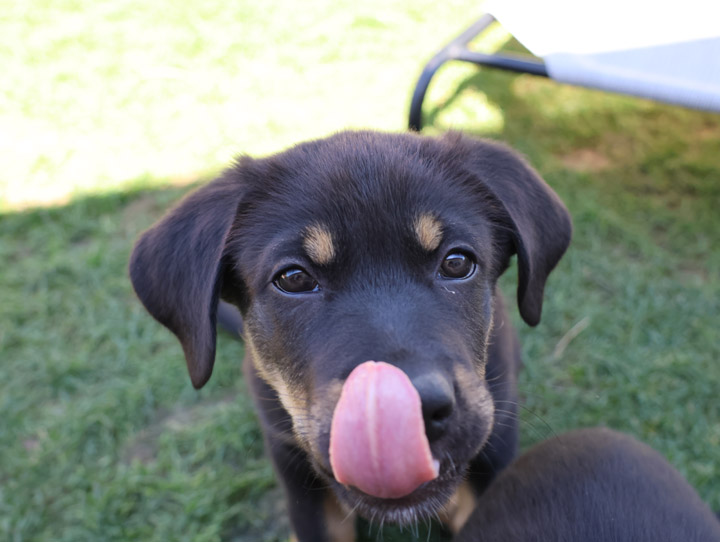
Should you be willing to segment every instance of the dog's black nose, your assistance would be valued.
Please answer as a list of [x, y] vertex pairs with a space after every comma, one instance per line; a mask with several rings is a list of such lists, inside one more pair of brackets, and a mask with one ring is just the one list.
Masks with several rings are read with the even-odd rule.
[[418, 391], [421, 399], [423, 416], [427, 438], [431, 442], [440, 438], [446, 431], [449, 425], [449, 420], [455, 407], [455, 398], [452, 384], [440, 374], [428, 374], [413, 378], [413, 384]]

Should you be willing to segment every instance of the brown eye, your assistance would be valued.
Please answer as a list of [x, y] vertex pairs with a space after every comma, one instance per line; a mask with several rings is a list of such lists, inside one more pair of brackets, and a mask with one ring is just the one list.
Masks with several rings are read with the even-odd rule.
[[293, 267], [280, 272], [276, 277], [273, 283], [278, 289], [286, 293], [305, 293], [319, 291], [319, 286], [317, 281], [301, 268]]
[[467, 278], [475, 272], [476, 265], [472, 257], [464, 252], [456, 251], [448, 254], [442, 262], [439, 272], [439, 277], [447, 279], [462, 279]]

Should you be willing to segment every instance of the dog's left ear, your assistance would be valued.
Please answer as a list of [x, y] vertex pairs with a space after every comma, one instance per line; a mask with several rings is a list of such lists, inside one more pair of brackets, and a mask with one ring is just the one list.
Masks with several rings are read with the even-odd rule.
[[507, 147], [493, 142], [474, 140], [451, 135], [451, 143], [463, 149], [464, 162], [471, 173], [491, 191], [504, 208], [512, 234], [514, 250], [518, 257], [519, 278], [517, 296], [520, 313], [527, 324], [534, 326], [540, 322], [544, 289], [547, 278], [566, 250], [571, 240], [572, 230], [571, 218], [565, 206], [556, 194], [519, 154]]

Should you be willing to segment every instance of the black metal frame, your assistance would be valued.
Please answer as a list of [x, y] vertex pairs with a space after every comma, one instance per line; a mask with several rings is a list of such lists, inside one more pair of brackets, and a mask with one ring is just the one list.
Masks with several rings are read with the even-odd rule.
[[426, 65], [416, 84], [411, 103], [409, 115], [409, 130], [420, 131], [422, 128], [422, 104], [428, 87], [433, 76], [444, 63], [451, 60], [458, 60], [484, 66], [502, 69], [510, 71], [548, 77], [545, 64], [539, 60], [518, 55], [502, 54], [485, 54], [472, 51], [467, 47], [468, 43], [487, 29], [496, 20], [491, 14], [486, 14], [449, 43], [434, 56]]

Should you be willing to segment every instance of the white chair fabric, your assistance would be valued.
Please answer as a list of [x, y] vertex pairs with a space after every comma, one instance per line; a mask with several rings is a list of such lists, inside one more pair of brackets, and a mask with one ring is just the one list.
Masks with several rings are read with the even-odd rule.
[[495, 0], [485, 7], [503, 27], [535, 55], [543, 59], [550, 77], [561, 82], [644, 97], [694, 108], [720, 112], [720, 0], [686, 0], [682, 2], [635, 0], [607, 0], [592, 3], [578, 0]]

